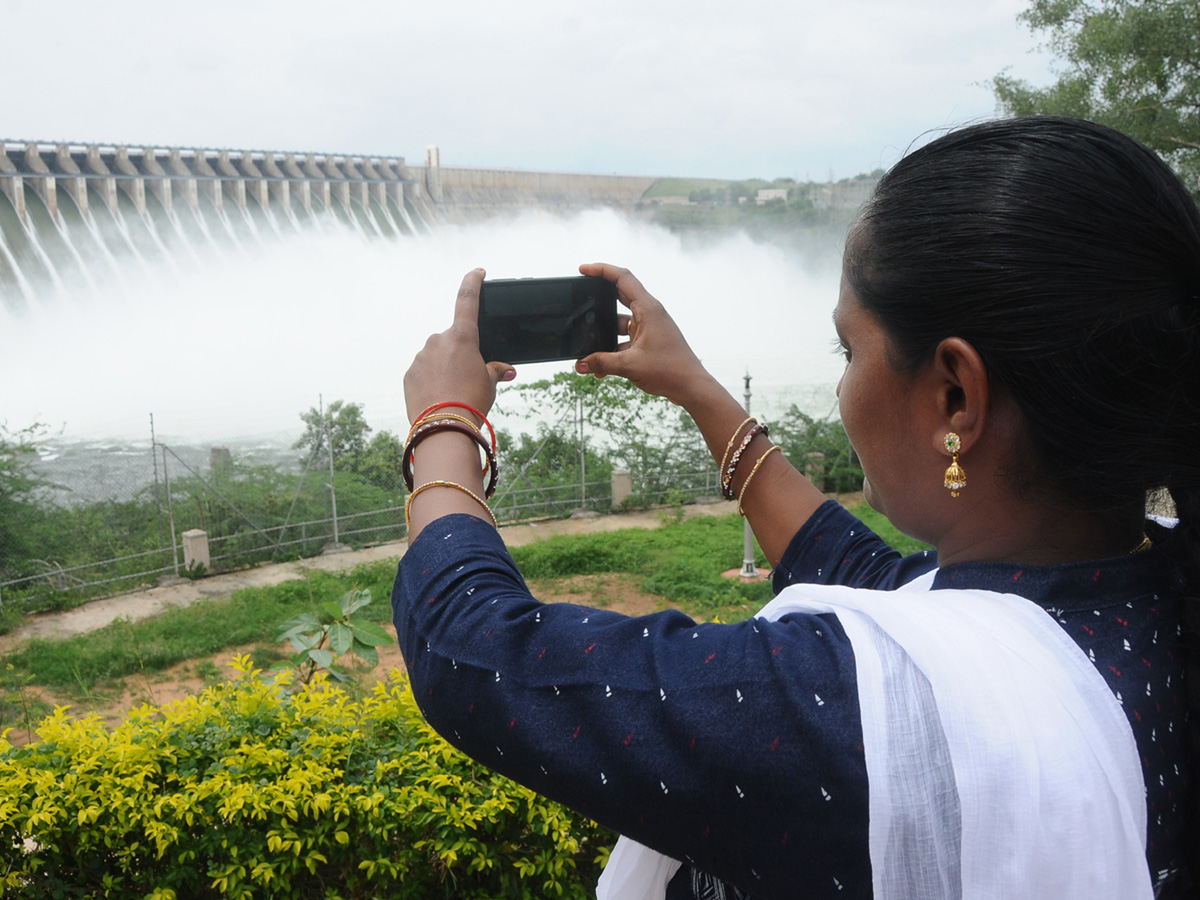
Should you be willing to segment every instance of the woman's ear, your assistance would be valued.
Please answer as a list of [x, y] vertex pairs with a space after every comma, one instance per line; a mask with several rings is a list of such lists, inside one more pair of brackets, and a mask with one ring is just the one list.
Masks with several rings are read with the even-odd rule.
[[941, 340], [934, 353], [931, 374], [935, 381], [937, 411], [944, 426], [942, 432], [934, 436], [937, 446], [944, 453], [943, 441], [945, 432], [956, 432], [961, 438], [962, 452], [966, 452], [985, 430], [989, 419], [991, 395], [987, 369], [980, 355], [971, 344], [962, 338], [952, 337]]

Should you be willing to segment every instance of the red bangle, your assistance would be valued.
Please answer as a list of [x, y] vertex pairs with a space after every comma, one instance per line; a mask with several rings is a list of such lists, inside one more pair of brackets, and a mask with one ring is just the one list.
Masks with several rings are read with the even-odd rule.
[[479, 418], [484, 426], [486, 426], [490, 434], [491, 446], [493, 454], [497, 452], [496, 432], [487, 417], [475, 408], [466, 403], [455, 401], [444, 401], [430, 405], [413, 421], [418, 424], [431, 413], [437, 410], [452, 407], [464, 409]]
[[466, 435], [478, 444], [485, 454], [487, 461], [482, 471], [490, 473], [488, 483], [484, 496], [490, 498], [495, 492], [498, 474], [497, 460], [486, 439], [475, 430], [453, 419], [439, 419], [435, 418], [416, 428], [404, 450], [402, 465], [402, 475], [406, 486], [411, 492], [414, 483], [412, 465], [416, 446], [428, 436], [443, 431], [453, 431]]

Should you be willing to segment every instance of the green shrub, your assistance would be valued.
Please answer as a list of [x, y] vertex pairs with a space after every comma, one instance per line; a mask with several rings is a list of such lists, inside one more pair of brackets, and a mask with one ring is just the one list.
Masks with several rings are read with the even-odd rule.
[[361, 898], [385, 896], [479, 898], [590, 897], [613, 836], [589, 821], [483, 768], [452, 748], [424, 723], [403, 677], [396, 676], [356, 702], [322, 678], [294, 693], [255, 670], [243, 656], [233, 662], [241, 677], [160, 709], [143, 706], [110, 731], [94, 716], [75, 721], [60, 707], [39, 726], [40, 742], [16, 748], [0, 737], [0, 895], [27, 898], [139, 897], [154, 898]]
[[[242, 644], [274, 641], [282, 620], [323, 606], [349, 589], [361, 588], [381, 597], [389, 597], [396, 572], [395, 559], [363, 564], [344, 574], [310, 570], [302, 578], [276, 585], [240, 589], [227, 599], [203, 601], [137, 622], [118, 620], [98, 630], [64, 639], [33, 639], [7, 655], [18, 671], [30, 674], [34, 684], [86, 694], [94, 688], [120, 678], [164, 670], [186, 660], [215, 653]], [[368, 606], [357, 614], [375, 622], [390, 621], [391, 610], [388, 602]]]

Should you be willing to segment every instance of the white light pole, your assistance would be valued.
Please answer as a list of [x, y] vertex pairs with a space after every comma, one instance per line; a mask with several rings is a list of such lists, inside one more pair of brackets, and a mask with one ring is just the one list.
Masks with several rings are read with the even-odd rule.
[[[744, 579], [758, 579], [759, 571], [755, 565], [754, 544], [754, 537], [750, 524], [747, 519], [744, 523], [744, 560], [738, 576]], [[744, 377], [744, 406], [747, 416], [750, 416], [751, 402], [751, 396], [750, 385], [751, 377], [747, 371]]]
[[332, 532], [333, 530], [331, 549], [335, 550], [340, 548], [338, 528], [338, 517], [336, 501], [336, 491], [334, 477], [334, 457], [332, 435], [332, 409], [329, 416], [325, 416], [323, 406], [323, 395], [319, 395], [319, 417], [324, 426], [328, 452], [329, 476], [328, 488], [330, 492], [332, 523]]

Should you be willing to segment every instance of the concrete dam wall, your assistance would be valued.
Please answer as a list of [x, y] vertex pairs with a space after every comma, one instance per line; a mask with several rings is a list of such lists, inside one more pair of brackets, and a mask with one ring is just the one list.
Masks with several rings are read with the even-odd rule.
[[438, 148], [432, 147], [426, 152], [426, 165], [407, 169], [413, 175], [415, 202], [444, 217], [459, 220], [490, 216], [521, 208], [536, 208], [563, 210], [603, 207], [633, 209], [657, 181], [654, 177], [552, 173], [506, 169], [488, 169], [440, 166]]
[[[564, 213], [599, 207], [652, 215], [651, 205], [687, 202], [687, 196], [645, 200], [658, 181], [656, 177], [562, 173], [442, 166], [437, 146], [427, 147], [424, 164], [409, 165], [403, 157], [324, 154], [307, 152], [0, 140], [0, 309], [19, 313], [39, 306], [43, 298], [56, 294], [86, 295], [106, 280], [121, 279], [128, 266], [246, 250], [271, 237], [347, 229], [364, 238], [393, 238], [425, 231], [442, 223], [461, 223], [512, 215], [529, 208]], [[874, 182], [863, 175], [844, 183], [815, 187], [810, 201], [817, 207], [857, 207]]]
[[410, 182], [401, 157], [356, 157], [224, 149], [135, 147], [0, 141], [0, 189], [21, 221], [28, 223], [30, 211], [26, 190], [36, 193], [52, 220], [61, 220], [61, 197], [65, 195], [86, 220], [97, 202], [116, 216], [123, 194], [139, 215], [146, 216], [149, 197], [170, 215], [180, 203], [197, 213], [205, 200], [218, 212], [228, 205], [245, 211], [252, 202], [265, 211], [276, 205], [282, 212], [311, 214], [315, 208], [330, 209], [336, 203], [348, 211], [353, 203], [403, 206], [404, 186]]
[[0, 141], [0, 189], [23, 224], [29, 222], [28, 189], [36, 193], [52, 219], [59, 222], [61, 197], [66, 195], [85, 220], [98, 202], [116, 216], [123, 194], [141, 217], [147, 215], [147, 193], [169, 215], [180, 203], [197, 213], [205, 199], [218, 212], [228, 205], [245, 212], [251, 204], [266, 212], [275, 209], [288, 217], [335, 209], [349, 216], [375, 207], [397, 214], [416, 211], [426, 218], [460, 220], [522, 207], [577, 209], [599, 206], [634, 207], [656, 178], [575, 174], [439, 166], [437, 149], [431, 147], [424, 166], [408, 167], [403, 157], [352, 156], [261, 150], [135, 147], [83, 144]]
[[565, 212], [597, 207], [633, 209], [657, 179], [439, 166], [436, 148], [429, 148], [425, 165], [408, 166], [403, 157], [357, 156], [280, 151], [58, 143], [0, 140], [0, 310], [19, 312], [37, 307], [48, 294], [82, 294], [146, 261], [204, 257], [230, 249], [251, 247], [271, 236], [348, 229], [366, 238], [393, 238], [434, 228], [440, 223], [461, 223], [534, 208]]
[[440, 183], [440, 196], [433, 198], [435, 204], [469, 208], [531, 206], [569, 207], [600, 206], [634, 207], [656, 182], [656, 178], [632, 176], [545, 173], [514, 170], [497, 170], [442, 167], [432, 179]]

